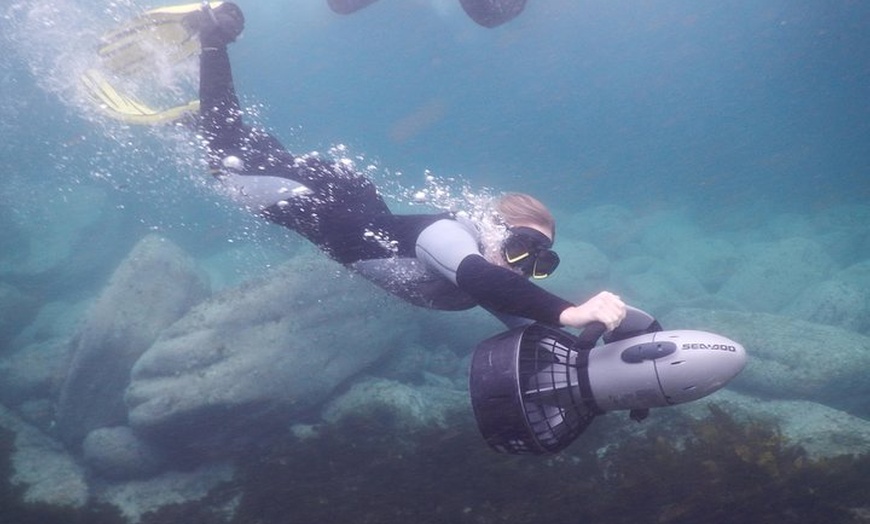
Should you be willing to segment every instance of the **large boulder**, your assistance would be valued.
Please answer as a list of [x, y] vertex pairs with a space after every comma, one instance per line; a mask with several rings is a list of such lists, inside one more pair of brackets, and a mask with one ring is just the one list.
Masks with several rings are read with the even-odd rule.
[[592, 244], [610, 257], [620, 256], [632, 243], [637, 242], [643, 229], [643, 222], [633, 210], [615, 205], [604, 205], [584, 209], [567, 217], [565, 226], [559, 228], [571, 232], [571, 236]]
[[52, 268], [67, 264], [74, 258], [77, 245], [88, 232], [90, 228], [105, 224], [105, 214], [110, 213], [111, 206], [105, 188], [82, 186], [73, 191], [64, 193], [64, 205], [50, 205], [42, 206], [26, 219], [21, 221], [18, 225], [29, 240], [26, 259], [15, 267], [15, 271], [30, 274], [42, 273]]
[[866, 371], [870, 366], [870, 338], [851, 331], [777, 315], [767, 314], [695, 309], [678, 309], [665, 316], [662, 323], [670, 329], [699, 329], [715, 332], [733, 339], [746, 347], [749, 358], [746, 368], [729, 387], [766, 398], [810, 401], [824, 403], [863, 417], [870, 417], [870, 407], [866, 400], [870, 395], [870, 381], [866, 380]]
[[204, 299], [209, 294], [208, 285], [190, 257], [174, 244], [155, 235], [149, 235], [140, 241], [113, 274], [110, 281], [90, 310], [80, 330], [72, 339], [70, 367], [60, 392], [57, 416], [58, 435], [69, 445], [77, 447], [89, 432], [99, 428], [126, 424], [127, 411], [123, 401], [123, 394], [129, 382], [129, 374], [133, 364], [165, 328], [182, 316], [190, 307]]
[[651, 256], [628, 257], [614, 264], [613, 289], [625, 297], [631, 297], [632, 305], [659, 314], [689, 300], [696, 300], [708, 297], [705, 288], [694, 276], [682, 269]]
[[68, 358], [69, 343], [61, 339], [53, 339], [37, 344], [32, 344], [13, 353], [0, 357], [0, 403], [12, 407], [16, 406], [28, 400], [52, 398], [52, 393], [57, 393], [58, 385], [63, 379], [64, 365]]
[[21, 266], [26, 257], [29, 245], [27, 236], [19, 224], [20, 220], [16, 220], [15, 209], [9, 205], [0, 206], [0, 244], [3, 248], [0, 252], [0, 275], [4, 275], [13, 271], [17, 268]]
[[42, 344], [54, 340], [61, 339], [67, 342], [78, 330], [89, 308], [93, 302], [92, 298], [73, 301], [59, 300], [45, 303], [41, 303], [37, 313], [29, 324], [25, 326], [11, 343], [12, 349], [20, 349], [32, 344]]
[[27, 182], [27, 193], [46, 195], [43, 199], [30, 196], [15, 202], [12, 213], [0, 213], [0, 226], [6, 230], [0, 237], [3, 252], [0, 256], [0, 275], [19, 283], [26, 283], [33, 293], [60, 297], [66, 294], [73, 295], [94, 284], [117, 263], [131, 245], [125, 226], [131, 218], [109, 200], [110, 194], [104, 185], [75, 184], [75, 190], [63, 191], [61, 199], [47, 198], [47, 195], [58, 195], [55, 181], [34, 172]]
[[413, 342], [414, 327], [407, 306], [338, 266], [319, 257], [298, 257], [262, 278], [218, 294], [199, 305], [163, 333], [134, 366], [126, 396], [130, 424], [137, 433], [172, 450], [182, 450], [184, 455], [226, 453], [289, 423], [325, 401], [339, 385], [401, 345]]
[[592, 244], [568, 237], [559, 238], [555, 247], [561, 256], [562, 261], [558, 271], [547, 281], [547, 287], [564, 296], [576, 300], [596, 294], [609, 286], [611, 261], [602, 251]]
[[0, 282], [0, 355], [6, 352], [11, 342], [28, 324], [34, 317], [38, 311], [38, 303], [35, 298], [4, 282]]
[[335, 424], [350, 417], [360, 417], [375, 416], [389, 419], [393, 426], [404, 433], [411, 434], [425, 428], [447, 428], [450, 417], [458, 413], [470, 413], [471, 409], [468, 391], [456, 389], [446, 384], [441, 386], [429, 385], [412, 385], [387, 379], [370, 377], [357, 382], [346, 392], [332, 400], [322, 411], [322, 418], [326, 423]]
[[831, 279], [804, 290], [795, 301], [784, 309], [784, 313], [809, 321], [843, 327], [865, 334], [870, 336], [870, 261], [863, 261], [835, 274]]
[[148, 478], [160, 471], [165, 466], [165, 458], [162, 454], [160, 449], [141, 439], [127, 426], [97, 429], [89, 433], [82, 444], [82, 459], [91, 471], [106, 479], [121, 481], [139, 478]]
[[696, 220], [684, 213], [679, 212], [662, 212], [646, 220], [638, 248], [638, 255], [653, 257], [667, 264], [677, 272], [688, 273], [704, 286], [708, 292], [716, 292], [733, 273], [738, 259], [737, 248], [727, 240], [713, 236], [698, 225]]
[[870, 230], [867, 226], [870, 221], [870, 205], [864, 204], [842, 204], [822, 210], [811, 217], [811, 222], [815, 232], [814, 236], [830, 255], [844, 267], [865, 260], [870, 249]]

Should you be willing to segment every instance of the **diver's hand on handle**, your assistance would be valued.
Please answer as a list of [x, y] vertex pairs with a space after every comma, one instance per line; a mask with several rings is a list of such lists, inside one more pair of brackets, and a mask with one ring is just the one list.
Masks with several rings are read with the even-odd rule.
[[561, 312], [559, 321], [562, 325], [577, 328], [581, 328], [592, 322], [599, 321], [607, 327], [607, 331], [611, 331], [618, 327], [626, 315], [626, 307], [620, 297], [612, 293], [605, 291], [595, 296], [581, 305], [569, 307]]

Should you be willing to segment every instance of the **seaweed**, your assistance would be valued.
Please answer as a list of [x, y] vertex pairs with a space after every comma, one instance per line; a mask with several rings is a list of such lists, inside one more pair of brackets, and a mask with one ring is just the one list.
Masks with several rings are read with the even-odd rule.
[[[321, 429], [318, 437], [300, 440], [289, 433], [265, 449], [251, 449], [239, 458], [237, 479], [212, 491], [205, 500], [170, 506], [144, 516], [141, 524], [189, 523], [194, 524], [260, 524], [332, 522], [375, 523], [558, 523], [667, 524], [732, 522], [865, 524], [870, 522], [866, 490], [870, 476], [870, 455], [813, 460], [802, 448], [789, 442], [772, 422], [761, 420], [738, 420], [714, 405], [707, 416], [699, 421], [680, 416], [676, 422], [658, 425], [641, 435], [608, 444], [607, 437], [622, 420], [606, 417], [565, 452], [549, 456], [516, 457], [494, 453], [482, 442], [470, 414], [454, 414], [447, 429], [434, 427], [409, 433], [399, 432], [400, 423], [387, 411], [368, 410]], [[123, 522], [113, 510], [91, 504], [78, 510], [45, 508], [20, 503], [21, 489], [4, 484], [0, 492], [0, 523], [79, 523], [97, 524]], [[8, 478], [11, 441], [7, 433], [0, 431], [0, 472]]]
[[811, 461], [801, 447], [789, 443], [774, 424], [759, 420], [739, 422], [713, 405], [707, 418], [688, 421], [607, 447], [600, 454], [585, 436], [565, 453], [549, 457], [515, 457], [495, 454], [482, 443], [469, 417], [457, 416], [448, 430], [434, 428], [411, 435], [398, 435], [388, 417], [370, 413], [360, 414], [322, 432], [320, 438], [302, 442], [290, 441], [248, 461], [243, 468], [243, 494], [234, 524], [285, 522], [425, 523], [452, 522], [569, 523], [573, 522], [646, 523], [750, 522], [755, 523], [868, 523], [859, 511], [866, 502], [866, 488], [870, 473], [870, 456]]
[[[715, 405], [711, 405], [709, 417], [689, 423], [686, 438], [680, 441], [666, 435], [649, 435], [643, 439], [625, 444], [610, 452], [604, 460], [610, 472], [600, 493], [602, 504], [610, 522], [635, 522], [638, 514], [651, 516], [650, 521], [666, 523], [713, 522], [792, 523], [817, 522], [861, 522], [853, 509], [867, 503], [865, 491], [870, 472], [870, 456], [811, 461], [802, 448], [789, 443], [776, 426], [761, 420], [737, 421]], [[835, 498], [824, 486], [839, 483], [842, 488]], [[629, 505], [618, 505], [619, 500], [632, 501]]]

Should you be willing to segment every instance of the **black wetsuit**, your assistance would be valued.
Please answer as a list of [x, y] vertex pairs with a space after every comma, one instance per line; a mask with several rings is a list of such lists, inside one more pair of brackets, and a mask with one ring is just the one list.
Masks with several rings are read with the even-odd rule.
[[[558, 325], [559, 313], [572, 304], [542, 289], [510, 270], [487, 262], [480, 253], [472, 233], [462, 229], [447, 215], [393, 215], [370, 180], [341, 163], [329, 162], [315, 156], [293, 156], [270, 134], [244, 124], [235, 90], [226, 45], [203, 48], [200, 60], [200, 92], [202, 132], [209, 148], [209, 162], [219, 179], [226, 170], [226, 158], [240, 159], [235, 176], [245, 180], [277, 178], [295, 181], [305, 186], [307, 191], [269, 200], [258, 209], [269, 220], [296, 231], [318, 246], [332, 258], [412, 303], [438, 309], [459, 310], [481, 305], [509, 324], [514, 322], [509, 317], [519, 317]], [[443, 238], [440, 231], [456, 236], [455, 241]], [[437, 241], [420, 244], [422, 236]], [[394, 276], [384, 271], [396, 271]]]

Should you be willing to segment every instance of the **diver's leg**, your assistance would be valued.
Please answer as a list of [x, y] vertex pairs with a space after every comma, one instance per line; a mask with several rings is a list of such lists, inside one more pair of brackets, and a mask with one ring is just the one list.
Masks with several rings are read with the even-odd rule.
[[209, 143], [216, 146], [220, 143], [225, 146], [239, 142], [244, 133], [239, 102], [235, 92], [228, 54], [226, 46], [203, 48], [200, 57], [200, 87], [199, 85], [201, 127]]
[[523, 10], [527, 0], [460, 0], [461, 5], [467, 14], [477, 23], [482, 26], [490, 28], [498, 26], [507, 22], [519, 15]]
[[359, 10], [375, 2], [377, 0], [328, 0], [327, 2], [330, 8], [335, 12], [341, 14], [349, 14]]
[[203, 10], [190, 15], [185, 21], [191, 29], [198, 34], [201, 43], [200, 66], [200, 83], [199, 87], [201, 127], [212, 149], [218, 148], [240, 143], [246, 131], [242, 123], [240, 105], [235, 91], [227, 45], [235, 40], [244, 28], [244, 17], [240, 9], [234, 3], [227, 2], [212, 10], [207, 7]]

